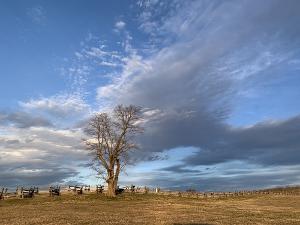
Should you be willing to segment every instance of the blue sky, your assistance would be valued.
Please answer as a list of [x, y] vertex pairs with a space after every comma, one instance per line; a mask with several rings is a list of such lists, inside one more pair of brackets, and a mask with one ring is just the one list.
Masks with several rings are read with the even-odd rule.
[[[68, 66], [64, 59], [70, 61], [74, 56], [74, 52], [82, 47], [80, 43], [85, 41], [91, 35], [111, 40], [114, 48], [118, 48], [117, 42], [119, 38], [113, 32], [112, 28], [117, 21], [119, 16], [125, 13], [128, 9], [127, 3], [122, 6], [122, 2], [115, 2], [114, 4], [106, 5], [97, 1], [83, 2], [85, 1], [71, 1], [62, 3], [59, 1], [29, 1], [25, 2], [15, 1], [10, 1], [5, 3], [1, 3], [1, 28], [2, 32], [1, 39], [1, 60], [2, 64], [0, 73], [4, 75], [1, 84], [1, 88], [9, 100], [4, 100], [3, 104], [8, 107], [12, 104], [24, 99], [53, 95], [70, 87], [68, 81], [59, 71], [61, 67]], [[13, 92], [11, 88], [13, 82], [16, 87]]]
[[14, 186], [19, 184], [44, 185], [55, 183], [81, 182], [94, 184], [98, 182], [92, 171], [86, 168], [89, 159], [81, 142], [83, 125], [92, 113], [109, 110], [118, 103], [141, 105], [145, 110], [145, 134], [139, 138], [141, 149], [134, 157], [136, 163], [128, 167], [121, 180], [122, 185], [131, 183], [177, 189], [195, 188], [200, 190], [247, 189], [293, 184], [299, 184], [300, 152], [300, 106], [298, 102], [300, 79], [300, 28], [299, 3], [295, 0], [285, 1], [176, 1], [143, 0], [135, 1], [8, 1], [0, 3], [0, 78], [0, 185]]

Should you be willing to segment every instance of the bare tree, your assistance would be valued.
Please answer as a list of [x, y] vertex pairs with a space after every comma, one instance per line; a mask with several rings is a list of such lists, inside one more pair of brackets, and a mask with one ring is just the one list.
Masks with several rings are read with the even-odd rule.
[[108, 185], [108, 190], [107, 195], [111, 197], [115, 197], [119, 176], [121, 171], [127, 164], [129, 157], [128, 153], [132, 150], [137, 149], [137, 145], [135, 142], [134, 137], [143, 130], [140, 124], [142, 117], [141, 108], [133, 105], [127, 106], [119, 105], [115, 107], [112, 115], [105, 113], [98, 113], [91, 118], [88, 125], [85, 130], [85, 132], [88, 138], [84, 143], [94, 156], [93, 162], [93, 166], [97, 171], [106, 181]]

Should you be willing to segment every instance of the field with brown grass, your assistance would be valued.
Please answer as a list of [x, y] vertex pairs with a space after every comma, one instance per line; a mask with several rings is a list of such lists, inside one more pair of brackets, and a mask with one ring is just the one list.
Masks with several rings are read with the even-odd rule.
[[300, 224], [300, 195], [274, 195], [276, 194], [262, 195], [240, 196], [225, 198], [205, 198], [197, 199], [186, 197], [156, 195], [154, 194], [123, 194], [111, 200], [103, 195], [97, 195], [93, 193], [78, 196], [64, 193], [59, 197], [50, 197], [46, 194], [40, 194], [31, 199], [8, 199], [0, 201], [0, 225], [23, 224], [51, 224], [55, 225], [64, 224], [127, 224], [191, 224], [195, 225], [222, 224], [281, 224]]

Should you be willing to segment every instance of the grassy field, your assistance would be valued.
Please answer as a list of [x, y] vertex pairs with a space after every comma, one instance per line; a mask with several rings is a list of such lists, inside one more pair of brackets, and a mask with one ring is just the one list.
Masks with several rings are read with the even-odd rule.
[[63, 194], [62, 196], [52, 198], [45, 194], [41, 194], [32, 199], [9, 199], [0, 201], [0, 224], [51, 224], [55, 225], [64, 224], [175, 224], [205, 225], [212, 224], [281, 224], [300, 224], [300, 195], [259, 195], [232, 197], [224, 199], [196, 199], [184, 197], [166, 196], [151, 194], [123, 194], [114, 199], [109, 199], [102, 195], [97, 195], [92, 193], [79, 196], [75, 196], [71, 194]]

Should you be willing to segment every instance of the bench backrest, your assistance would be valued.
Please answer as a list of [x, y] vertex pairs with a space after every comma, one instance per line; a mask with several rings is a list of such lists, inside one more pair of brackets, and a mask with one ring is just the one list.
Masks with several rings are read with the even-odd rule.
[[74, 191], [75, 192], [77, 188], [81, 187], [80, 186], [76, 185], [75, 186], [73, 185], [69, 185], [69, 191]]
[[69, 186], [69, 191], [75, 191], [75, 186]]

